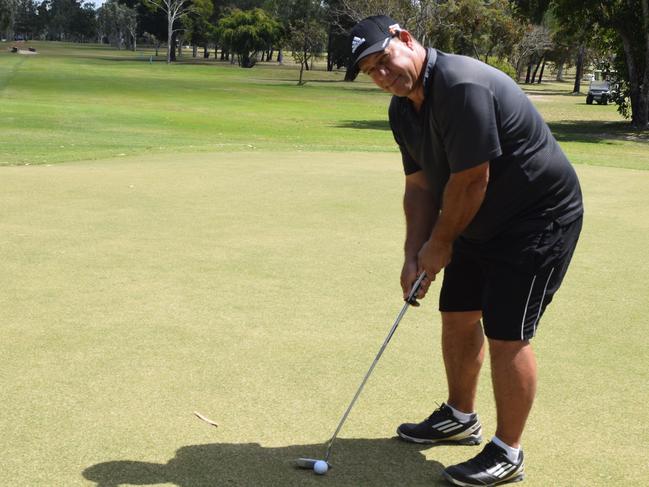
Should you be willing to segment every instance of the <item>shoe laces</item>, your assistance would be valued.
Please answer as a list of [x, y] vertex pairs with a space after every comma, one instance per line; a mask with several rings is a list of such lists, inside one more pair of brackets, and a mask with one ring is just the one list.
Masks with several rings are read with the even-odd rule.
[[436, 402], [435, 403], [438, 407], [431, 413], [427, 419], [427, 421], [431, 421], [436, 414], [440, 413], [445, 405], [446, 404], [440, 404]]
[[[487, 469], [493, 466], [498, 460], [498, 456], [501, 456], [499, 448], [495, 445], [493, 443], [489, 442], [482, 451], [475, 456], [470, 462], [478, 465], [482, 469]], [[505, 456], [505, 460], [510, 464], [509, 459], [508, 460]]]

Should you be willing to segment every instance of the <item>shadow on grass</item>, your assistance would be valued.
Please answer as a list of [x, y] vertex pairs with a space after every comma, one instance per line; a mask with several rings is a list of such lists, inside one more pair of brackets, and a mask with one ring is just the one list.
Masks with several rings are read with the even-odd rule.
[[350, 120], [342, 121], [335, 126], [338, 128], [360, 129], [373, 130], [390, 130], [389, 120]]
[[[219, 485], [259, 486], [295, 486], [322, 485], [323, 478], [308, 470], [294, 468], [293, 461], [299, 457], [322, 458], [326, 447], [322, 444], [281, 447], [263, 447], [256, 443], [240, 444], [217, 443], [182, 447], [176, 452], [176, 456], [164, 464], [124, 460], [104, 462], [91, 466], [82, 472], [85, 479], [96, 483], [96, 487], [117, 487], [123, 485], [148, 485], [165, 483], [183, 487], [205, 487]], [[344, 486], [356, 486], [361, 485], [384, 486], [404, 485], [441, 486], [446, 485], [441, 476], [443, 466], [438, 462], [426, 460], [421, 451], [430, 447], [404, 443], [394, 438], [386, 439], [341, 439], [335, 444], [330, 461], [332, 468], [326, 475], [329, 485]]]
[[[542, 95], [551, 96], [574, 96], [571, 91], [567, 90], [554, 90], [534, 89], [525, 87], [527, 85], [523, 85], [523, 91], [528, 95], [535, 95], [544, 96]], [[584, 98], [585, 100], [585, 95]]]
[[547, 123], [554, 135], [559, 141], [572, 142], [582, 142], [599, 144], [606, 143], [617, 140], [639, 142], [649, 142], [649, 133], [636, 131], [632, 127], [629, 122], [576, 121], [560, 121]]
[[[561, 142], [581, 142], [599, 144], [604, 144], [616, 141], [649, 142], [649, 132], [640, 132], [633, 129], [629, 122], [577, 121], [559, 121], [548, 123], [553, 135]], [[341, 121], [334, 126], [338, 128], [373, 130], [390, 130], [389, 120], [385, 120], [347, 120]]]
[[[299, 73], [300, 72], [296, 71], [296, 77], [290, 77], [264, 78], [260, 77], [256, 79], [263, 81], [268, 81], [293, 82], [297, 82], [299, 78]], [[309, 83], [329, 83], [342, 84], [347, 82], [342, 79], [337, 80], [337, 79], [315, 79], [305, 77], [304, 81], [308, 84]]]

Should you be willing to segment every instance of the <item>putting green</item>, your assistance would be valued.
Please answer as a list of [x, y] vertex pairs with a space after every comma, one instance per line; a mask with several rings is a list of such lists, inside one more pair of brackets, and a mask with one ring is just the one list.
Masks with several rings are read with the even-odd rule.
[[[16, 486], [221, 485], [442, 485], [439, 474], [443, 466], [466, 459], [477, 450], [467, 447], [420, 448], [391, 439], [399, 421], [423, 419], [444, 397], [445, 386], [439, 349], [439, 323], [433, 294], [421, 308], [410, 310], [346, 424], [331, 460], [334, 467], [324, 478], [289, 467], [297, 456], [319, 456], [402, 305], [398, 283], [404, 229], [401, 209], [402, 177], [397, 153], [238, 153], [150, 156], [65, 164], [0, 168], [0, 253], [2, 336], [0, 343], [3, 463], [0, 484]], [[649, 171], [577, 166], [584, 188], [587, 215], [581, 242], [564, 286], [543, 320], [535, 342], [540, 370], [539, 394], [524, 440], [529, 486], [600, 486], [644, 484], [649, 474], [646, 452], [647, 421], [646, 298], [649, 294], [649, 195]], [[478, 406], [488, 437], [493, 433], [494, 415], [487, 365], [482, 377]], [[195, 409], [220, 423], [216, 429], [191, 414]]]

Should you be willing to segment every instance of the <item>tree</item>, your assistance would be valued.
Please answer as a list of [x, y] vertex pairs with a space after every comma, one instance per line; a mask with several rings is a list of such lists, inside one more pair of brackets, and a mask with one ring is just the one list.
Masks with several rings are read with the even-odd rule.
[[308, 68], [308, 64], [314, 57], [323, 52], [326, 40], [326, 33], [322, 25], [314, 19], [306, 21], [297, 21], [293, 24], [290, 36], [290, 45], [293, 57], [296, 63], [300, 64], [300, 71], [298, 85], [306, 84], [303, 80], [303, 71]]
[[135, 51], [136, 46], [137, 26], [137, 18], [136, 11], [124, 5], [118, 3], [117, 0], [109, 0], [98, 9], [98, 27], [100, 32], [100, 36], [108, 38], [109, 42], [118, 49], [121, 49], [127, 40], [127, 35], [130, 36], [129, 42]]
[[139, 0], [128, 0], [134, 2], [131, 7], [136, 9], [138, 20], [138, 36], [145, 38], [146, 42], [153, 44], [157, 58], [160, 46], [162, 42], [167, 42], [167, 19], [165, 13], [157, 9], [153, 10], [143, 2]]
[[529, 24], [526, 29], [522, 39], [512, 52], [512, 63], [515, 67], [516, 73], [516, 80], [520, 81], [522, 75], [522, 71], [527, 64], [527, 70], [525, 82], [530, 84], [532, 72], [534, 65], [540, 66], [546, 53], [552, 46], [551, 34], [546, 26]]
[[257, 61], [258, 54], [267, 50], [280, 35], [281, 29], [279, 22], [272, 18], [263, 10], [259, 8], [245, 11], [234, 9], [231, 13], [220, 20], [217, 27], [219, 39], [223, 47], [237, 54], [239, 66], [247, 68], [253, 67]]
[[[302, 70], [309, 70], [315, 57], [324, 51], [326, 35], [325, 11], [322, 4], [319, 0], [293, 0], [290, 5], [290, 9], [288, 31], [288, 39], [294, 58], [300, 65]], [[297, 52], [300, 49], [301, 53]]]
[[328, 23], [327, 32], [327, 70], [332, 71], [334, 67], [339, 68], [348, 66], [351, 61], [351, 56], [348, 33], [354, 25], [357, 22], [344, 12], [342, 8], [342, 0], [325, 0], [326, 22]]
[[86, 42], [94, 38], [97, 32], [97, 19], [95, 10], [93, 4], [89, 3], [85, 3], [80, 9], [75, 9], [70, 24], [70, 36], [74, 39], [80, 42]]
[[641, 130], [649, 130], [649, 0], [586, 0], [579, 2], [568, 0], [553, 0], [556, 7], [557, 15], [562, 23], [569, 26], [579, 25], [601, 29], [600, 37], [610, 33], [612, 46], [617, 54], [615, 61], [621, 84], [620, 94], [614, 98], [620, 112], [625, 116], [630, 117], [633, 126]]
[[16, 35], [20, 35], [26, 39], [31, 39], [36, 38], [41, 35], [45, 28], [43, 20], [39, 15], [38, 10], [38, 6], [36, 0], [18, 0], [13, 30]]
[[81, 0], [43, 0], [37, 8], [39, 21], [43, 27], [43, 35], [48, 40], [54, 40], [63, 41], [63, 40], [84, 42], [94, 37], [96, 32], [96, 16], [94, 8], [92, 4], [83, 4]]
[[151, 6], [155, 10], [159, 10], [165, 13], [167, 17], [167, 62], [168, 64], [172, 62], [173, 41], [175, 33], [182, 29], [174, 28], [176, 22], [180, 20], [191, 12], [193, 8], [192, 4], [192, 0], [144, 0], [142, 1]]
[[[369, 15], [378, 14], [389, 15], [399, 22], [401, 27], [408, 30], [424, 45], [432, 45], [445, 51], [472, 56], [487, 62], [494, 58], [503, 59], [503, 67], [507, 64], [506, 60], [524, 35], [524, 25], [516, 15], [510, 0], [414, 0], [410, 1], [396, 0], [338, 0], [329, 3], [338, 5], [340, 13], [337, 18], [349, 18], [357, 21]], [[509, 67], [510, 73], [514, 69]]]
[[186, 37], [193, 47], [193, 57], [196, 57], [197, 47], [200, 45], [204, 47], [204, 57], [207, 52], [207, 44], [213, 37], [214, 27], [209, 20], [214, 10], [214, 6], [211, 0], [194, 0], [194, 9], [183, 19], [182, 24], [186, 33]]
[[13, 24], [17, 9], [18, 5], [16, 0], [0, 0], [0, 38], [9, 31]]
[[514, 47], [523, 37], [523, 30], [520, 22], [514, 15], [508, 0], [493, 0], [489, 2], [482, 0], [450, 0], [434, 6], [434, 18], [428, 23], [427, 30], [431, 43], [440, 49], [452, 52], [472, 56], [487, 63], [490, 57], [501, 57], [511, 53]]

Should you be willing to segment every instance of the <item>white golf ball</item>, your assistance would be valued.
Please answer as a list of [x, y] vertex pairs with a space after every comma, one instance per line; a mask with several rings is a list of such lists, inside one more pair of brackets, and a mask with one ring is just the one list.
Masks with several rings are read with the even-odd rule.
[[327, 462], [320, 460], [316, 462], [315, 463], [313, 469], [316, 474], [320, 475], [324, 475], [328, 470], [328, 466]]

